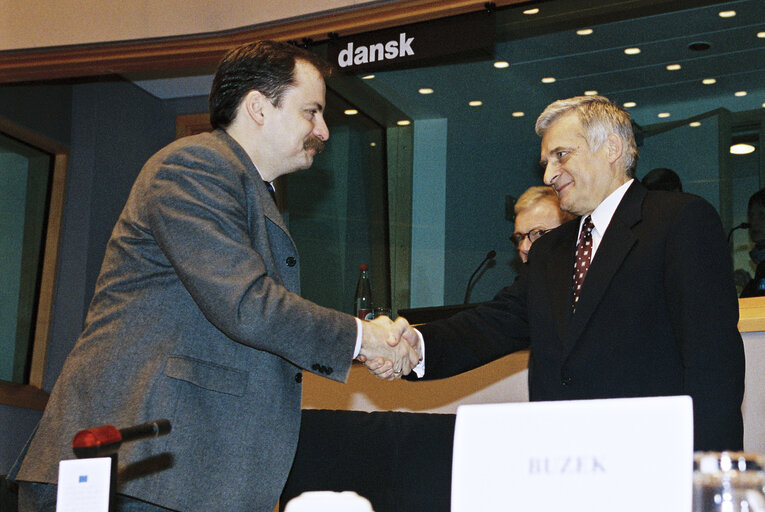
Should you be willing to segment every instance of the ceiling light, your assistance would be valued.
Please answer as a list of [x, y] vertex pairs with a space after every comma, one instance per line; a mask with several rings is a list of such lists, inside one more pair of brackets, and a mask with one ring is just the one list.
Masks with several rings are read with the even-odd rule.
[[376, 145], [376, 142], [370, 142], [370, 146], [372, 147], [376, 147], [377, 143]]
[[545, 83], [547, 84], [556, 82], [556, 79], [553, 77], [545, 77], [541, 79], [542, 84], [543, 83]]
[[658, 116], [660, 118], [666, 118], [670, 117], [671, 114], [668, 112], [661, 112], [663, 113], [659, 113]]
[[521, 12], [526, 15], [531, 15], [538, 14], [539, 12], [539, 8], [530, 8], [532, 9], [527, 9]]
[[671, 64], [666, 66], [666, 69], [670, 71], [674, 71], [682, 69], [680, 64]]
[[503, 69], [509, 67], [509, 63], [506, 61], [497, 61], [493, 64], [495, 68], [499, 69]]
[[435, 91], [431, 88], [420, 88], [418, 91], [420, 94], [425, 95], [431, 94]]
[[622, 105], [626, 108], [632, 108], [636, 106], [637, 105], [636, 102], [630, 101], [631, 102], [626, 102]]
[[400, 120], [395, 123], [399, 126], [407, 126], [411, 124], [411, 121], [409, 120]]
[[747, 95], [747, 91], [738, 91], [734, 93], [734, 96], [739, 97], [743, 97]]
[[737, 15], [735, 10], [728, 10], [726, 11], [719, 11], [718, 15], [723, 18], [731, 18]]
[[344, 114], [349, 116], [356, 115], [358, 114], [358, 110], [356, 109], [346, 109], [345, 111], [344, 109]]
[[701, 123], [699, 121], [696, 121], [689, 123], [689, 126], [692, 127], [697, 127], [701, 126]]
[[749, 154], [755, 151], [755, 147], [753, 145], [744, 143], [735, 144], [730, 147], [730, 154], [741, 155]]
[[716, 79], [712, 78], [706, 78], [708, 79], [703, 79], [702, 82], [705, 85], [711, 85], [716, 83]]
[[369, 80], [375, 78], [375, 75], [373, 74], [370, 74], [363, 76], [362, 79], [367, 80]]
[[483, 105], [482, 101], [478, 100], [473, 100], [468, 103], [469, 106], [474, 107], [478, 107]]
[[587, 96], [594, 96], [598, 94], [598, 91], [596, 90], [586, 90], [588, 91], [584, 91], [584, 95]]
[[589, 28], [585, 28], [587, 29], [581, 29], [576, 31], [576, 34], [582, 36], [590, 35], [593, 33], [593, 29]]
[[633, 48], [626, 48], [624, 51], [625, 54], [630, 55], [636, 55], [642, 52], [641, 51], [640, 49], [636, 47], [631, 47]]
[[525, 113], [520, 111], [517, 111], [512, 113], [512, 117], [516, 117], [516, 118], [525, 116]]
[[758, 32], [757, 35], [758, 38], [765, 38], [765, 31], [761, 32]]

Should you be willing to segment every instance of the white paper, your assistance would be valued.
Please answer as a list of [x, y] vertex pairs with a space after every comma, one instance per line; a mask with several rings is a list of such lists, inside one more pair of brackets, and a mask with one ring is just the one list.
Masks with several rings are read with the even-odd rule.
[[111, 460], [108, 456], [100, 458], [89, 458], [60, 461], [57, 497], [57, 512], [108, 512], [109, 504], [109, 496]]
[[693, 436], [692, 403], [690, 397], [646, 398], [474, 405], [459, 406], [455, 428], [452, 481], [452, 512], [494, 511], [581, 512], [673, 512], [691, 510], [693, 458]]

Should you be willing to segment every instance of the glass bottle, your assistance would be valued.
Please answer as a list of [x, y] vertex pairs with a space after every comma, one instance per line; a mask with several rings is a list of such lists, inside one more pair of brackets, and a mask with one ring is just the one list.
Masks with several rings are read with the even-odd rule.
[[354, 304], [355, 309], [354, 310], [356, 316], [363, 320], [371, 320], [373, 315], [373, 306], [371, 284], [368, 271], [368, 265], [362, 264], [360, 267], [360, 273], [356, 288]]

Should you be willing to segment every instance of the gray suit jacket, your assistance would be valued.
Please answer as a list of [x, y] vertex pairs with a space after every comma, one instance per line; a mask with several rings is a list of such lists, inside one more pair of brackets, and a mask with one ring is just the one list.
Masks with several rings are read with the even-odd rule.
[[120, 428], [161, 418], [170, 419], [173, 432], [158, 439], [127, 444], [120, 449], [120, 492], [164, 507], [181, 510], [273, 510], [291, 466], [299, 432], [302, 368], [342, 382], [349, 373], [356, 334], [354, 317], [315, 305], [299, 296], [299, 264], [295, 246], [259, 174], [243, 149], [222, 130], [178, 140], [151, 157], [141, 172], [110, 238], [84, 331], [65, 364], [18, 475], [18, 480], [56, 483], [58, 460], [74, 458], [70, 444], [76, 431], [108, 423]]

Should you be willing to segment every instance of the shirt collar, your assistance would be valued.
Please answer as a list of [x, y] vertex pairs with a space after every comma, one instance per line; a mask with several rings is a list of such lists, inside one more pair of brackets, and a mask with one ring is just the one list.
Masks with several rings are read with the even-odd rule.
[[[635, 179], [630, 179], [615, 190], [600, 203], [591, 214], [592, 221], [594, 226], [594, 230], [599, 236], [603, 236], [614, 214], [627, 190]], [[580, 232], [586, 216], [583, 216], [580, 220]]]

